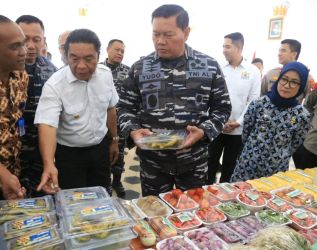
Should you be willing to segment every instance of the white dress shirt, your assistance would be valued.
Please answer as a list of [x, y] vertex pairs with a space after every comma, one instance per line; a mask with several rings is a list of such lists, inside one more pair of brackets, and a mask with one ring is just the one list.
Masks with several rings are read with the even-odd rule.
[[232, 107], [231, 116], [230, 114], [229, 120], [236, 121], [241, 125], [230, 133], [225, 134], [237, 135], [241, 135], [243, 128], [243, 119], [248, 105], [252, 100], [256, 99], [260, 96], [261, 84], [261, 76], [260, 72], [257, 67], [249, 63], [244, 60], [242, 60], [241, 64], [235, 68], [227, 62], [222, 68], [225, 78], [229, 94]]
[[118, 95], [114, 86], [111, 70], [104, 65], [98, 64], [96, 70], [89, 81], [82, 81], [77, 79], [72, 73], [68, 65], [52, 75], [45, 84], [39, 102], [36, 112], [34, 124], [46, 124], [57, 128], [57, 141], [59, 144], [71, 147], [85, 147], [99, 144], [107, 133], [108, 129], [106, 124], [107, 120], [107, 109], [115, 106], [119, 99]]

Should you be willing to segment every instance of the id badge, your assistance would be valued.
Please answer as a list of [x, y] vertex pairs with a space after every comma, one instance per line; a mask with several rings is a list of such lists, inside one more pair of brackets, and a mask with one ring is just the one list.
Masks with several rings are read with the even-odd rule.
[[25, 122], [23, 117], [19, 119], [18, 122], [18, 130], [19, 136], [21, 136], [25, 135]]

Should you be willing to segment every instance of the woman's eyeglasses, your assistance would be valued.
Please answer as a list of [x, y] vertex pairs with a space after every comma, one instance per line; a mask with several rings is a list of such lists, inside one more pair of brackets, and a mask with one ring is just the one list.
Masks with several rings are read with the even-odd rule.
[[282, 77], [279, 81], [279, 82], [282, 86], [286, 86], [288, 84], [289, 87], [292, 88], [296, 88], [296, 87], [301, 85], [300, 82], [299, 82], [295, 80], [290, 80], [284, 77]]

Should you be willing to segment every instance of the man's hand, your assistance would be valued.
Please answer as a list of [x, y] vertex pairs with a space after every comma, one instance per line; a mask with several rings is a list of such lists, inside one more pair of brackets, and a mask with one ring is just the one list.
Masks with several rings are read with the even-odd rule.
[[145, 136], [151, 135], [154, 133], [152, 132], [148, 129], [142, 129], [144, 128], [136, 130], [130, 132], [130, 136], [133, 140], [135, 142], [139, 139]]
[[204, 136], [204, 131], [201, 129], [195, 126], [190, 126], [189, 124], [186, 128], [186, 129], [188, 132], [189, 133], [185, 139], [181, 148], [188, 148], [194, 145], [197, 141], [201, 140]]
[[109, 157], [111, 165], [114, 165], [118, 159], [119, 155], [118, 141], [111, 140], [113, 141], [110, 142], [109, 151]]
[[23, 186], [22, 188], [21, 185], [17, 177], [9, 172], [8, 170], [3, 167], [0, 166], [1, 170], [1, 173], [0, 178], [2, 187], [3, 197], [6, 199], [15, 199], [24, 198], [26, 194], [26, 190]]
[[234, 129], [238, 128], [241, 125], [236, 121], [228, 121], [225, 125], [223, 129], [223, 132], [227, 133], [231, 133]]
[[37, 191], [43, 190], [45, 193], [49, 194], [53, 194], [59, 191], [58, 178], [58, 171], [54, 164], [52, 164], [48, 166], [44, 166], [44, 170], [42, 174], [41, 181], [37, 188]]

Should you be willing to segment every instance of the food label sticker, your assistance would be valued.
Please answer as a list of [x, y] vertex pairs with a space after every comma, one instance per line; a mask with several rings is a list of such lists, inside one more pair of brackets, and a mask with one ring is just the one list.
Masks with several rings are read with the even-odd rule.
[[33, 227], [40, 225], [42, 225], [44, 222], [44, 216], [38, 216], [36, 217], [24, 220], [22, 220], [22, 224], [20, 229], [23, 229]]
[[312, 177], [306, 173], [302, 171], [296, 170], [295, 172], [298, 174], [308, 178], [312, 179]]
[[162, 223], [172, 229], [174, 229], [174, 228], [171, 223], [167, 218], [163, 217], [161, 217], [162, 221]]
[[142, 220], [141, 219], [140, 223], [143, 228], [149, 233], [152, 233], [152, 231], [148, 223]]
[[81, 214], [84, 216], [95, 215], [108, 213], [112, 213], [113, 211], [113, 207], [109, 205], [103, 205], [105, 206], [93, 207], [89, 207], [82, 210], [81, 209]]
[[227, 192], [229, 193], [233, 191], [233, 188], [230, 184], [226, 183], [223, 183], [219, 184], [221, 188], [222, 188]]
[[36, 200], [32, 199], [34, 200], [30, 200], [18, 201], [17, 203], [17, 207], [20, 208], [35, 208], [36, 206]]
[[96, 193], [97, 192], [76, 192], [72, 195], [72, 199], [75, 201], [80, 200], [84, 200], [97, 199], [98, 197]]
[[53, 238], [50, 230], [46, 230], [41, 232], [28, 236], [30, 237], [21, 237], [17, 239], [17, 244], [24, 246], [32, 245], [40, 242], [47, 241], [51, 240]]
[[286, 181], [291, 183], [292, 181], [292, 179], [288, 177], [278, 173], [274, 175], [276, 175], [276, 176]]
[[317, 186], [310, 185], [306, 184], [304, 184], [304, 187], [312, 191], [317, 192]]
[[296, 189], [292, 191], [288, 193], [287, 192], [287, 196], [291, 197], [292, 198], [299, 196], [302, 192], [300, 190]]
[[298, 211], [293, 214], [296, 218], [297, 218], [302, 220], [308, 218], [308, 213], [303, 211]]
[[177, 217], [180, 221], [182, 223], [187, 221], [191, 221], [192, 220], [191, 216], [187, 213], [182, 213], [178, 215], [177, 216]]
[[259, 195], [251, 192], [246, 192], [246, 196], [252, 200], [255, 201], [259, 198]]
[[273, 183], [270, 181], [264, 178], [262, 178], [257, 180], [267, 185], [272, 186], [273, 186]]
[[282, 200], [277, 198], [273, 199], [272, 202], [276, 205], [280, 207], [281, 206], [285, 205], [287, 203]]

